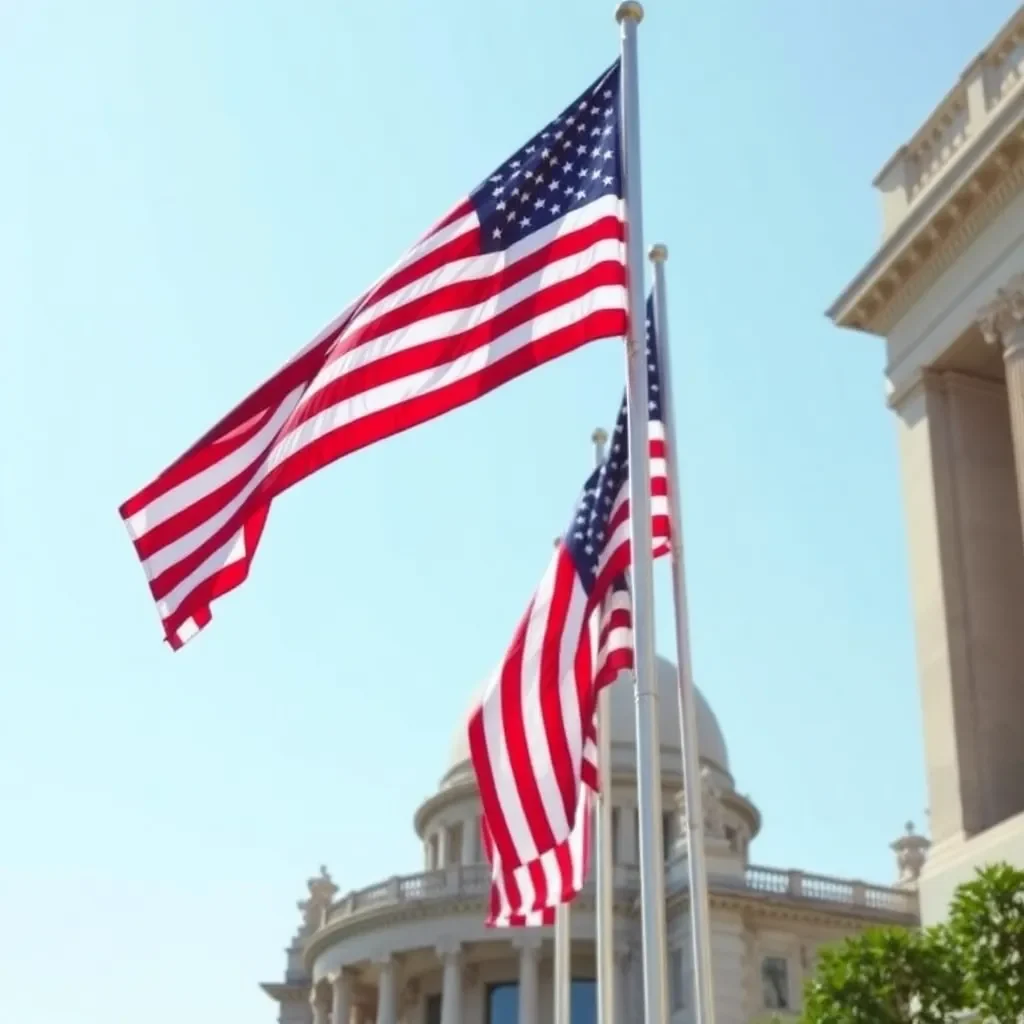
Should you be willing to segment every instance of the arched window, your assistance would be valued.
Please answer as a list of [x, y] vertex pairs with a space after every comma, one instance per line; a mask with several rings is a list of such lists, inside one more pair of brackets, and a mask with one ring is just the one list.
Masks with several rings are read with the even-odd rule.
[[[487, 1009], [486, 1024], [518, 1024], [518, 985], [514, 982], [492, 984], [487, 992]], [[597, 1024], [597, 999], [596, 982], [592, 979], [579, 978], [572, 981], [571, 998], [571, 1024]]]

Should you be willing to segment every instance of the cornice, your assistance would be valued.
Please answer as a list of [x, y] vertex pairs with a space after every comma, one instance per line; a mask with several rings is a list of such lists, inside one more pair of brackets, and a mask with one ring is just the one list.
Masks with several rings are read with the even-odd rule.
[[305, 1003], [308, 999], [308, 995], [310, 988], [310, 982], [264, 982], [259, 985], [269, 997], [279, 1003], [291, 1003], [296, 1002]]
[[[883, 924], [899, 924], [912, 927], [920, 923], [917, 915], [881, 910], [866, 905], [833, 903], [753, 890], [734, 890], [712, 881], [708, 899], [712, 910], [731, 910], [748, 913], [753, 909], [761, 918], [820, 925], [832, 928]], [[378, 931], [409, 922], [465, 916], [483, 920], [487, 911], [487, 901], [483, 895], [453, 894], [432, 899], [402, 901], [368, 909], [364, 912], [329, 923], [311, 936], [303, 951], [303, 962], [310, 972], [318, 956], [340, 940]], [[616, 891], [614, 913], [619, 920], [632, 921], [640, 916], [639, 892]], [[682, 910], [689, 905], [689, 889], [685, 886], [672, 890], [665, 904], [669, 910]], [[592, 912], [596, 909], [593, 891], [585, 890], [574, 901], [573, 907]], [[507, 936], [497, 933], [495, 941]]]
[[876, 335], [886, 335], [911, 305], [946, 271], [973, 241], [1024, 187], [1021, 122], [1024, 117], [1024, 92], [995, 115], [975, 141], [959, 155], [940, 180], [929, 191], [826, 313], [837, 325]]

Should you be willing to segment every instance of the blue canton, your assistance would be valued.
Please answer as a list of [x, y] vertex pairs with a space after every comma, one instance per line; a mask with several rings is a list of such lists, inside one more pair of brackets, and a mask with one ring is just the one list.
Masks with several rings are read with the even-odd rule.
[[481, 251], [499, 252], [574, 210], [608, 194], [622, 197], [622, 173], [619, 140], [620, 99], [619, 94], [620, 71], [618, 60], [571, 105], [494, 172], [470, 197], [480, 221]]
[[[584, 586], [589, 593], [595, 583], [598, 565], [604, 549], [609, 518], [617, 497], [628, 484], [628, 425], [627, 404], [624, 396], [604, 461], [588, 478], [571, 524], [565, 536], [565, 543]], [[647, 304], [646, 346], [648, 362], [648, 412], [650, 421], [660, 421], [662, 417], [660, 378], [653, 324], [653, 298], [649, 298]]]

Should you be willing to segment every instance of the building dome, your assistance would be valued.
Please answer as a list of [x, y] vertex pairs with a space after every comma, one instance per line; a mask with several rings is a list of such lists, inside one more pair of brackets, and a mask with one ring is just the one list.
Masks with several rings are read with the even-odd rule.
[[[660, 709], [660, 745], [663, 751], [678, 751], [680, 747], [678, 719], [678, 692], [676, 667], [672, 662], [660, 656], [655, 660]], [[635, 748], [635, 707], [633, 686], [626, 672], [611, 687], [610, 711], [613, 758], [616, 751]], [[698, 745], [701, 761], [729, 774], [728, 755], [724, 737], [716, 716], [700, 690], [695, 687]], [[461, 773], [470, 760], [467, 722], [479, 703], [483, 686], [475, 695], [452, 740], [445, 778]]]

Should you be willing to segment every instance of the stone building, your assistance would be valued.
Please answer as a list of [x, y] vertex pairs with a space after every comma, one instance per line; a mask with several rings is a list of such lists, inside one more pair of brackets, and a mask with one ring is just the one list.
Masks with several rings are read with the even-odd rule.
[[[278, 1004], [280, 1024], [546, 1024], [551, 1020], [553, 946], [551, 929], [489, 930], [484, 925], [489, 878], [480, 843], [480, 807], [463, 721], [455, 732], [447, 767], [437, 789], [416, 811], [413, 823], [423, 851], [423, 870], [341, 895], [325, 869], [310, 882], [300, 928], [288, 949], [284, 980], [262, 986]], [[771, 1011], [798, 1011], [803, 981], [813, 970], [818, 949], [874, 924], [917, 924], [916, 882], [929, 843], [911, 830], [893, 844], [901, 877], [894, 888], [751, 864], [749, 851], [762, 823], [756, 805], [735, 787], [725, 740], [712, 709], [698, 693], [698, 722], [712, 919], [715, 996], [719, 1024], [745, 1024]], [[641, 1021], [639, 895], [633, 693], [629, 680], [620, 680], [611, 690], [612, 791], [618, 1019], [627, 1024]], [[659, 658], [658, 681], [661, 705], [663, 833], [667, 895], [669, 995], [673, 1024], [691, 1020], [691, 965], [685, 843], [681, 841], [682, 787], [675, 666]], [[573, 1019], [583, 1024], [594, 1022], [594, 902], [590, 887], [573, 903]]]
[[1022, 526], [1024, 486], [1024, 6], [966, 68], [934, 112], [886, 164], [873, 182], [881, 195], [883, 235], [880, 247], [828, 312], [835, 324], [886, 339], [887, 402], [897, 422], [907, 523], [933, 846], [919, 884], [924, 923], [942, 919], [953, 891], [982, 864], [1002, 859], [1024, 867], [1024, 533]]

